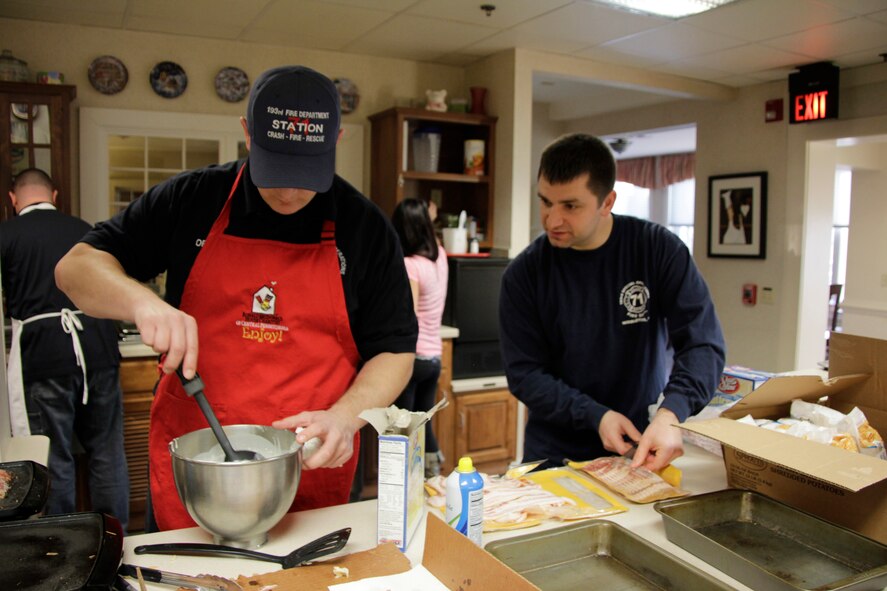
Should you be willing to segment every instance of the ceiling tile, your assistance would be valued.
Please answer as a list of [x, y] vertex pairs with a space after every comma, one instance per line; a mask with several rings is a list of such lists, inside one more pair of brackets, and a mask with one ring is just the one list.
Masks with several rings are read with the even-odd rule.
[[842, 9], [850, 11], [858, 15], [866, 15], [887, 9], [887, 0], [819, 0], [836, 6]]
[[765, 47], [761, 45], [751, 44], [676, 61], [679, 63], [684, 62], [692, 65], [711, 68], [737, 74], [746, 74], [757, 71], [781, 67], [794, 67], [816, 61], [814, 57]]
[[96, 0], [87, 4], [83, 2], [71, 2], [67, 0], [5, 0], [0, 3], [0, 17], [16, 18], [21, 19], [74, 24], [91, 26], [119, 28], [121, 26], [126, 8], [126, 0]]
[[657, 65], [656, 70], [671, 74], [702, 80], [713, 80], [728, 76], [730, 73], [723, 70], [696, 65], [685, 62], [671, 62]]
[[520, 31], [513, 28], [484, 38], [467, 48], [472, 52], [489, 55], [501, 51], [516, 47], [544, 52], [570, 54], [580, 50], [587, 45], [583, 42], [564, 38], [544, 32], [538, 32], [534, 30]]
[[598, 45], [633, 34], [663, 26], [671, 22], [667, 19], [646, 16], [608, 8], [580, 1], [542, 15], [528, 23], [519, 24], [511, 30], [521, 33], [547, 37], [553, 40], [559, 39], [568, 42], [577, 42], [584, 48]]
[[604, 47], [628, 54], [641, 56], [662, 61], [662, 56], [668, 56], [672, 60], [679, 59], [692, 55], [702, 54], [744, 45], [746, 42], [727, 35], [714, 33], [679, 23], [675, 23], [652, 30], [643, 32], [605, 44]]
[[469, 46], [490, 34], [492, 29], [473, 25], [406, 15], [399, 15], [385, 22], [371, 31], [345, 46], [343, 50], [350, 52], [423, 61], [429, 61], [440, 55], [453, 53]]
[[[842, 55], [832, 60], [835, 64], [842, 68], [848, 68], [875, 64], [883, 62], [884, 58], [875, 53], [870, 50], [857, 52]], [[877, 53], [887, 53], [887, 48]]]
[[580, 57], [590, 59], [601, 62], [643, 68], [650, 67], [658, 64], [662, 62], [662, 55], [654, 57], [648, 57], [621, 52], [609, 46], [598, 46], [580, 50], [573, 53], [576, 57]]
[[767, 41], [764, 45], [778, 49], [798, 52], [824, 60], [838, 55], [871, 49], [874, 56], [878, 54], [876, 50], [887, 51], [887, 25], [863, 18], [855, 18], [846, 21], [813, 29], [804, 33], [790, 35]]
[[833, 5], [811, 0], [745, 0], [686, 18], [682, 22], [703, 29], [736, 37], [750, 41], [760, 41], [854, 17], [853, 13]]
[[574, 0], [509, 0], [505, 2], [488, 2], [497, 7], [488, 15], [479, 7], [485, 2], [477, 0], [421, 0], [409, 8], [406, 13], [418, 16], [423, 16], [443, 19], [489, 27], [501, 30], [512, 27], [520, 23], [540, 16], [548, 12], [569, 4]]
[[373, 9], [393, 13], [401, 12], [414, 4], [416, 0], [315, 0], [323, 3]]
[[244, 30], [241, 40], [320, 49], [340, 50], [356, 38], [366, 33], [391, 18], [391, 13], [375, 10], [322, 2], [301, 0], [297, 2], [273, 2]]
[[256, 18], [267, 4], [269, 0], [190, 0], [186, 2], [179, 0], [130, 0], [126, 18], [124, 25], [127, 29], [216, 38], [237, 39], [245, 26]]
[[883, 23], [887, 23], [887, 10], [882, 11], [869, 14], [866, 18], [878, 22]]

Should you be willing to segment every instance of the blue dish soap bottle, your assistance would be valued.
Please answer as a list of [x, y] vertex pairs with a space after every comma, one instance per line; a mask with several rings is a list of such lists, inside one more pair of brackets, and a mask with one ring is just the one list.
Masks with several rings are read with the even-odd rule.
[[478, 546], [482, 546], [483, 516], [483, 479], [474, 467], [470, 457], [460, 457], [457, 467], [448, 477], [446, 481], [446, 520], [448, 524], [467, 537]]

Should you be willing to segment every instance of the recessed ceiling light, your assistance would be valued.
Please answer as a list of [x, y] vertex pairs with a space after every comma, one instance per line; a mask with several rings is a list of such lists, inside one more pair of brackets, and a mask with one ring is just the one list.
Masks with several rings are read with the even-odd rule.
[[591, 0], [598, 3], [626, 10], [676, 19], [696, 14], [734, 2], [737, 0]]

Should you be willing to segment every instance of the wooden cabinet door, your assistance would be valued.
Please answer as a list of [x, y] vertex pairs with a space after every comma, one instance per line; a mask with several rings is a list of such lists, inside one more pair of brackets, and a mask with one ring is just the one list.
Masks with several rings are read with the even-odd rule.
[[517, 401], [507, 389], [462, 393], [456, 396], [456, 429], [454, 462], [463, 456], [470, 456], [480, 471], [495, 474], [501, 473], [515, 457]]
[[157, 363], [156, 359], [140, 360], [122, 360], [120, 368], [120, 377], [123, 394], [124, 429], [124, 444], [127, 460], [130, 483], [130, 508], [129, 531], [138, 531], [144, 528], [146, 501], [148, 489], [148, 435], [151, 405], [153, 398], [153, 389], [158, 378]]

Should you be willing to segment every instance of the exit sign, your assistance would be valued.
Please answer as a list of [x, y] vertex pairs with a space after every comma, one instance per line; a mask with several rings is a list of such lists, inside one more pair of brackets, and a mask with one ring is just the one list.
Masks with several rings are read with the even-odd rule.
[[839, 92], [839, 68], [826, 61], [800, 67], [798, 72], [789, 75], [789, 91], [790, 95], [789, 114], [790, 123], [804, 123], [838, 118]]

